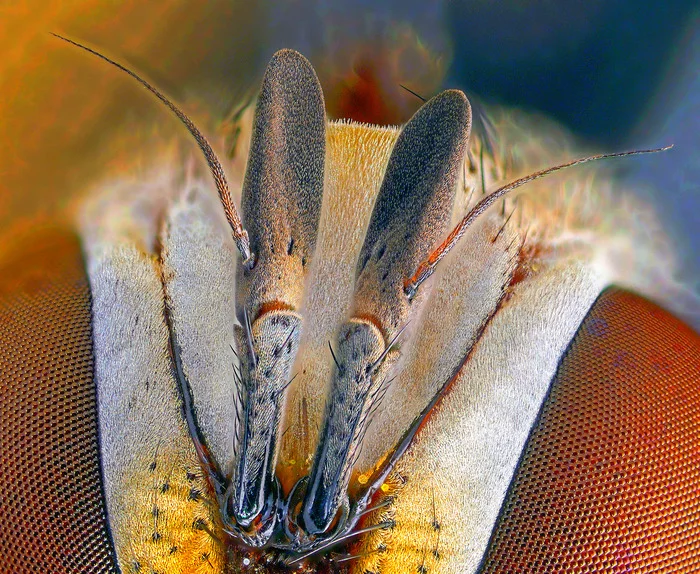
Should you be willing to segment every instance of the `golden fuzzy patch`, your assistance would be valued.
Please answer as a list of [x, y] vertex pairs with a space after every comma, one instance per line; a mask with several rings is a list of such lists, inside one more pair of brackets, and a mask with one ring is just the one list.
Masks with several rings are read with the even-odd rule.
[[286, 433], [282, 441], [280, 459], [281, 478], [285, 487], [290, 488], [297, 479], [308, 471], [310, 461], [316, 447], [327, 389], [331, 376], [331, 364], [326, 341], [334, 339], [341, 322], [346, 318], [354, 283], [355, 266], [375, 199], [392, 149], [399, 132], [398, 128], [384, 128], [348, 122], [330, 122], [327, 127], [324, 197], [314, 260], [309, 276], [302, 310], [305, 320], [300, 348], [293, 371], [299, 373], [298, 381], [288, 390], [285, 427], [290, 425], [294, 432]]
[[114, 532], [115, 539], [123, 544], [117, 549], [121, 568], [123, 574], [136, 574], [155, 572], [166, 574], [209, 574], [222, 572], [226, 561], [226, 556], [217, 505], [191, 449], [179, 449], [175, 452], [158, 452], [150, 459], [144, 459], [130, 469], [128, 492], [123, 501], [128, 509], [119, 522], [122, 532]]

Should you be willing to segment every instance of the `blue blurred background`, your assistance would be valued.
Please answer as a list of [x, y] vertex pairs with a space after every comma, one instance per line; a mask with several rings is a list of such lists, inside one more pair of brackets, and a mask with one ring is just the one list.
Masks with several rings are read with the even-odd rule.
[[[454, 0], [450, 2], [396, 0], [384, 2], [323, 2], [293, 3], [282, 10], [278, 5], [270, 17], [273, 39], [270, 51], [284, 43], [312, 53], [330, 49], [340, 36], [364, 37], [376, 47], [396, 33], [396, 22], [408, 23], [431, 58], [420, 61], [421, 51], [413, 62], [404, 62], [397, 75], [405, 79], [432, 66], [444, 74], [440, 87], [459, 87], [480, 99], [538, 111], [559, 120], [589, 147], [601, 151], [676, 146], [669, 153], [626, 159], [620, 173], [642, 197], [653, 202], [680, 251], [683, 282], [697, 289], [700, 284], [700, 203], [700, 4], [694, 1], [649, 2], [624, 0], [540, 0], [522, 1]], [[430, 78], [412, 83], [432, 95]]]
[[589, 0], [585, 2], [454, 2], [445, 10], [447, 27], [454, 44], [454, 57], [447, 82], [459, 84], [491, 100], [542, 111], [563, 123], [595, 148], [605, 150], [654, 147], [675, 144], [670, 152], [625, 163], [625, 177], [645, 198], [653, 200], [672, 237], [683, 248], [683, 279], [697, 286], [700, 273], [700, 81], [700, 3], [687, 1], [649, 2]]

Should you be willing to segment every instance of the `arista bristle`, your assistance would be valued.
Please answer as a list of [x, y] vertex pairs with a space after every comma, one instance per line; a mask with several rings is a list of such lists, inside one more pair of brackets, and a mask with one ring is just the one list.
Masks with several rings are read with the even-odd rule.
[[660, 148], [644, 150], [637, 150], [590, 156], [570, 161], [566, 163], [540, 170], [518, 179], [494, 191], [478, 202], [452, 231], [439, 247], [433, 251], [427, 259], [420, 264], [413, 275], [406, 281], [405, 292], [409, 297], [413, 297], [420, 284], [432, 275], [437, 265], [454, 247], [463, 236], [471, 224], [498, 200], [518, 188], [532, 181], [566, 168], [597, 160], [620, 157], [662, 152], [671, 149], [673, 145]]
[[232, 201], [228, 183], [221, 163], [205, 137], [188, 116], [160, 91], [131, 70], [100, 53], [82, 44], [55, 33], [50, 33], [54, 36], [94, 55], [121, 70], [136, 80], [154, 95], [169, 108], [186, 127], [199, 146], [206, 160], [213, 178], [227, 219], [231, 227], [234, 240], [246, 264], [252, 264], [252, 257], [248, 235], [242, 224], [239, 214]]

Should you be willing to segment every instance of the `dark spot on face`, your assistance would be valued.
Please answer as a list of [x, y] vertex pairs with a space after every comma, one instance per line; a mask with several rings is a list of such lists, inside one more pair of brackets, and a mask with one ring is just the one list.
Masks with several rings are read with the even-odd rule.
[[155, 519], [156, 518], [159, 516], [159, 508], [156, 506], [155, 505], [152, 509], [152, 515]]
[[137, 561], [136, 561], [132, 563], [132, 568], [134, 572], [140, 572], [141, 570], [141, 564]]
[[201, 518], [197, 518], [193, 523], [192, 529], [196, 530], [202, 530], [206, 528], [206, 522]]
[[160, 533], [156, 532], [154, 532], [151, 538], [153, 542], [158, 542], [160, 541], [162, 537]]
[[431, 552], [436, 560], [440, 560], [441, 557], [439, 551], [436, 549]]
[[169, 483], [165, 482], [167, 483], [163, 483], [160, 489], [161, 494], [162, 493], [165, 493], [169, 491], [170, 487]]
[[192, 501], [196, 501], [200, 500], [201, 492], [201, 491], [195, 488], [191, 488], [188, 495], [188, 500]]
[[156, 469], [157, 465], [156, 461], [153, 461], [149, 466], [149, 470], [150, 472], [154, 472]]
[[209, 553], [203, 553], [201, 556], [201, 560], [204, 561], [210, 560], [209, 559]]
[[427, 574], [428, 570], [426, 566], [425, 565], [421, 565], [417, 568], [417, 572], [420, 574]]
[[178, 551], [178, 547], [176, 546], [172, 546], [169, 551], [170, 556]]
[[306, 257], [302, 257], [301, 263], [303, 268], [304, 267], [305, 267], [307, 263], [307, 261]]
[[186, 479], [191, 482], [195, 481], [197, 478], [196, 474], [195, 474], [191, 472], [187, 472], [186, 475]]
[[291, 237], [290, 238], [287, 249], [287, 254], [290, 255], [292, 254], [294, 247], [294, 239], [295, 238]]

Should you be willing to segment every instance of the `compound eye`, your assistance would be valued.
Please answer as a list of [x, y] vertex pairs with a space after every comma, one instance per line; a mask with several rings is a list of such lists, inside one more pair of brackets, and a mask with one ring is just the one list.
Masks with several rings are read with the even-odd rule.
[[0, 265], [0, 385], [2, 396], [2, 415], [0, 419], [0, 448], [4, 471], [0, 475], [0, 496], [5, 519], [0, 530], [0, 571], [21, 574], [32, 572], [114, 573], [118, 572], [104, 495], [104, 483], [101, 477], [95, 378], [93, 370], [93, 350], [90, 288], [78, 238], [69, 232], [50, 231], [32, 236], [32, 240], [16, 246], [14, 256]]

